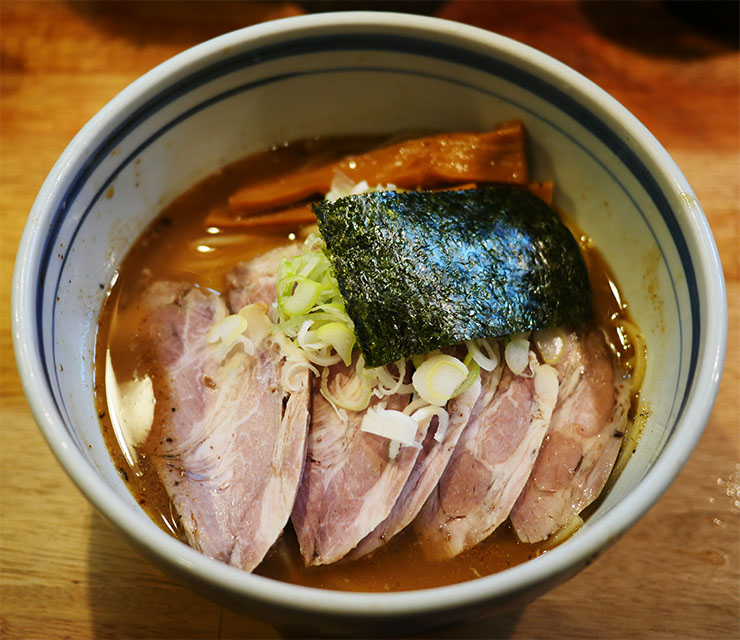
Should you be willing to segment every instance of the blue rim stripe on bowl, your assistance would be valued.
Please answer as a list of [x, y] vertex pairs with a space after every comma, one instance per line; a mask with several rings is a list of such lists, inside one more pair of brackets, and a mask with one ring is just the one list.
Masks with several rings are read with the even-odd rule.
[[[691, 309], [691, 348], [685, 387], [691, 389], [698, 357], [698, 341], [700, 330], [700, 307], [696, 277], [686, 241], [670, 206], [655, 180], [642, 162], [623, 140], [601, 120], [584, 108], [568, 94], [543, 80], [500, 60], [451, 45], [445, 45], [418, 38], [361, 33], [353, 35], [330, 36], [297, 39], [277, 46], [268, 46], [228, 58], [203, 71], [196, 72], [182, 79], [171, 88], [156, 95], [136, 110], [103, 141], [73, 179], [52, 219], [51, 229], [46, 241], [39, 266], [39, 275], [45, 273], [54, 256], [54, 249], [64, 221], [65, 212], [78, 196], [86, 180], [133, 127], [150, 117], [158, 110], [197, 87], [240, 69], [303, 53], [346, 50], [369, 50], [379, 52], [400, 52], [432, 58], [450, 60], [522, 85], [534, 94], [554, 104], [563, 112], [581, 124], [617, 156], [630, 171], [653, 201], [675, 243], [685, 274]], [[71, 238], [76, 235], [85, 218], [108, 185], [135, 155], [168, 130], [197, 111], [237, 93], [293, 76], [317, 73], [309, 71], [270, 77], [223, 92], [186, 111], [153, 134], [132, 154], [123, 161], [96, 195], [78, 221]], [[689, 394], [684, 394], [683, 399], [670, 424], [672, 431], [683, 413]], [[37, 309], [43, 308], [43, 285], [37, 291]], [[67, 256], [65, 252], [56, 285], [57, 290]], [[38, 335], [42, 336], [40, 312], [36, 317]], [[49, 387], [59, 389], [58, 379], [55, 386], [44, 371]], [[39, 340], [42, 361], [46, 360], [43, 342]], [[397, 73], [417, 73], [394, 69], [383, 69]], [[676, 296], [672, 272], [667, 270]], [[444, 81], [461, 83], [451, 78], [442, 77]], [[357, 70], [368, 72], [373, 68], [363, 67]], [[472, 87], [480, 92], [491, 93], [479, 87]], [[674, 416], [676, 389], [671, 415]], [[55, 393], [58, 402], [64, 404], [62, 398]], [[680, 316], [679, 331], [684, 335]], [[684, 365], [680, 359], [679, 373]], [[57, 372], [55, 361], [52, 370]]]

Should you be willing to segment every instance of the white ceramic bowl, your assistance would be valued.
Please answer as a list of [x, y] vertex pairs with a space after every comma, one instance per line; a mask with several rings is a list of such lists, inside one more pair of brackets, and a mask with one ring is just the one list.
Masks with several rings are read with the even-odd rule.
[[[21, 377], [34, 415], [59, 461], [88, 498], [149, 558], [176, 578], [238, 610], [275, 622], [322, 632], [403, 632], [495, 612], [530, 600], [576, 572], [633, 524], [670, 484], [699, 439], [715, 398], [724, 357], [727, 312], [722, 271], [710, 229], [686, 180], [654, 137], [614, 99], [573, 70], [530, 48], [485, 31], [442, 20], [394, 14], [356, 12], [291, 18], [259, 25], [219, 37], [180, 54], [140, 78], [109, 103], [76, 136], [52, 170], [33, 206], [19, 251], [13, 287], [14, 339]], [[648, 341], [649, 365], [641, 396], [651, 411], [640, 445], [616, 484], [578, 535], [542, 557], [495, 575], [452, 586], [415, 592], [365, 594], [315, 590], [265, 579], [210, 560], [165, 534], [143, 513], [114, 468], [101, 436], [93, 399], [92, 355], [99, 312], [114, 271], [143, 228], [173, 198], [223, 165], [276, 142], [314, 136], [417, 129], [482, 130], [513, 117], [522, 119], [529, 134], [534, 179], [555, 179], [557, 204], [570, 213], [601, 249]]]

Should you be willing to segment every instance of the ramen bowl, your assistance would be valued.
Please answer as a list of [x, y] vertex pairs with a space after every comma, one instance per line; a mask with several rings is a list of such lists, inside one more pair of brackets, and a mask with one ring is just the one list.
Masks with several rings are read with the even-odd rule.
[[[291, 18], [250, 27], [201, 44], [165, 62], [130, 85], [98, 113], [71, 142], [50, 173], [33, 206], [19, 250], [13, 285], [14, 341], [21, 378], [35, 418], [56, 457], [83, 493], [145, 556], [176, 579], [237, 611], [308, 633], [403, 633], [495, 614], [531, 600], [581, 570], [639, 519], [674, 479], [700, 437], [716, 395], [724, 356], [727, 315], [722, 271], [710, 229], [690, 186], [661, 145], [626, 109], [584, 77], [542, 53], [493, 33], [438, 19], [399, 14], [350, 12]], [[570, 215], [601, 250], [648, 345], [648, 365], [640, 397], [644, 415], [641, 439], [628, 463], [578, 533], [542, 556], [496, 574], [455, 585], [395, 593], [360, 593], [313, 589], [260, 577], [210, 559], [165, 533], [139, 506], [112, 462], [102, 436], [94, 400], [93, 356], [99, 313], [122, 259], [154, 217], [177, 196], [221, 167], [273, 144], [310, 137], [420, 130], [484, 130], [517, 117], [527, 130], [533, 179], [555, 180], [555, 204]]]

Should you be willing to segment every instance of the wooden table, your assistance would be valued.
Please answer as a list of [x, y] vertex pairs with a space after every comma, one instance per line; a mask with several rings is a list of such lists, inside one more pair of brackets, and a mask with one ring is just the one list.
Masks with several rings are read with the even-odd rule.
[[[718, 400], [701, 443], [675, 483], [641, 522], [598, 561], [569, 582], [525, 608], [489, 623], [429, 634], [423, 637], [608, 638], [739, 638], [740, 542], [739, 342], [740, 64], [736, 38], [716, 30], [737, 24], [732, 2], [721, 9], [729, 15], [713, 24], [714, 34], [705, 33], [701, 14], [686, 21], [668, 3], [534, 2], [520, 3], [454, 2], [434, 6], [436, 14], [496, 31], [541, 49], [585, 74], [625, 104], [661, 141], [692, 183], [713, 228], [724, 264], [730, 308], [730, 330], [727, 363]], [[9, 302], [13, 260], [25, 219], [45, 175], [78, 129], [121, 89], [157, 63], [204, 39], [256, 22], [314, 10], [317, 3], [174, 3], [0, 2], [2, 62], [1, 115], [2, 284], [1, 313], [1, 563], [0, 605], [2, 637], [141, 638], [281, 638], [273, 628], [226, 610], [176, 584], [132, 551], [115, 529], [86, 502], [51, 455], [30, 415], [17, 377], [11, 341]]]

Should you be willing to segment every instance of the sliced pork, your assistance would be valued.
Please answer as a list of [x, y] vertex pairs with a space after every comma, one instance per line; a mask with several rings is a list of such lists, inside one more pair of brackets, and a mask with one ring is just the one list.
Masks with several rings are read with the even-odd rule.
[[[313, 404], [306, 465], [292, 517], [292, 521], [306, 566], [332, 563], [342, 558], [387, 517], [397, 500], [414, 466], [420, 447], [402, 446], [394, 459], [389, 456], [389, 439], [360, 430], [364, 412], [337, 412], [321, 393], [318, 378], [314, 383]], [[344, 386], [356, 375], [354, 367], [347, 368], [341, 364], [332, 366], [331, 380]], [[384, 399], [387, 409], [403, 410], [409, 400], [407, 395], [397, 394]], [[420, 446], [429, 427], [423, 423], [418, 428], [415, 442]], [[371, 408], [380, 401], [372, 399]]]
[[271, 250], [249, 261], [239, 263], [227, 275], [229, 305], [234, 313], [248, 304], [256, 302], [264, 302], [270, 309], [271, 316], [274, 321], [274, 307], [277, 298], [276, 277], [279, 265], [283, 258], [293, 257], [299, 253], [300, 245], [293, 244]]
[[291, 376], [292, 393], [286, 393], [282, 379], [283, 361], [279, 347], [272, 341], [265, 306], [255, 308], [249, 319], [255, 354], [249, 356], [241, 346], [234, 347], [221, 362], [213, 357], [213, 346], [206, 342], [211, 327], [228, 314], [224, 300], [212, 293], [169, 283], [157, 283], [148, 296], [153, 356], [157, 360], [155, 421], [145, 448], [180, 518], [189, 543], [207, 555], [249, 571], [258, 564], [282, 532], [292, 510], [304, 462], [310, 398], [308, 372]]
[[[435, 438], [436, 426], [430, 425], [411, 473], [399, 497], [389, 515], [369, 534], [360, 543], [350, 554], [350, 558], [358, 558], [383, 545], [413, 521], [436, 486], [449, 461], [461, 435], [470, 418], [471, 412], [481, 392], [481, 380], [477, 380], [468, 390], [449, 401], [446, 407], [449, 415], [449, 424], [443, 439], [439, 442]], [[501, 374], [501, 367], [498, 367], [492, 377], [491, 383], [496, 385]]]
[[499, 382], [494, 373], [481, 372], [482, 391], [473, 408], [470, 419], [439, 482], [413, 524], [428, 556], [441, 559], [455, 556], [486, 538], [507, 518], [531, 471], [539, 448], [547, 430], [557, 395], [557, 379], [555, 371], [547, 365], [540, 366], [530, 352], [531, 374], [515, 375], [505, 366]]
[[566, 525], [598, 496], [604, 487], [622, 443], [630, 401], [629, 388], [621, 373], [613, 366], [603, 335], [596, 329], [581, 329], [567, 334], [564, 356], [556, 366], [560, 383], [560, 392], [547, 435], [543, 443], [531, 476], [511, 513], [511, 521], [520, 539], [526, 542], [537, 542], [545, 539]]

